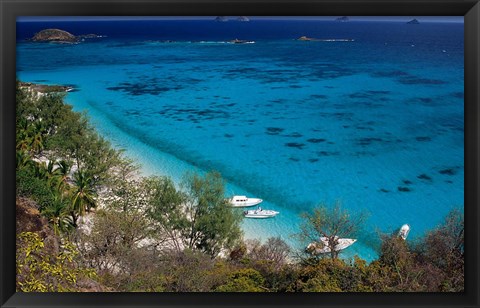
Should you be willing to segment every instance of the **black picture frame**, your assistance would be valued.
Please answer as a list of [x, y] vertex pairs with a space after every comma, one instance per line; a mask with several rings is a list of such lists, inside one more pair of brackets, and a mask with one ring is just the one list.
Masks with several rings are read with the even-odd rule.
[[[480, 147], [479, 134], [480, 75], [479, 71], [480, 55], [480, 2], [471, 0], [421, 0], [417, 1], [405, 0], [298, 0], [139, 0], [96, 0], [0, 0], [1, 27], [0, 126], [0, 199], [0, 240], [0, 303], [2, 307], [182, 307], [206, 306], [211, 307], [270, 306], [293, 307], [442, 307], [479, 307], [479, 243], [480, 233], [478, 204]], [[48, 16], [75, 16], [90, 15], [107, 16], [136, 15], [143, 16], [166, 15], [180, 16], [185, 15], [219, 15], [250, 16], [268, 15], [311, 16], [315, 15], [338, 16], [393, 16], [397, 15], [420, 16], [430, 16], [455, 15], [464, 16], [465, 36], [465, 230], [466, 234], [465, 241], [465, 291], [461, 293], [352, 293], [345, 294], [327, 293], [289, 294], [205, 293], [15, 293], [15, 102], [16, 17], [29, 15]]]

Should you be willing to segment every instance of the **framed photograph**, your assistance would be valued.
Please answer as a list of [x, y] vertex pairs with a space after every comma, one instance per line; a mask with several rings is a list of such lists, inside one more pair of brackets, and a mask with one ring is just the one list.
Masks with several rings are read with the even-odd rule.
[[240, 306], [331, 307], [380, 306], [478, 307], [478, 266], [479, 114], [480, 4], [476, 1], [300, 1], [97, 1], [1, 1], [1, 68], [1, 270], [0, 303], [2, 307], [99, 306], [149, 307]]

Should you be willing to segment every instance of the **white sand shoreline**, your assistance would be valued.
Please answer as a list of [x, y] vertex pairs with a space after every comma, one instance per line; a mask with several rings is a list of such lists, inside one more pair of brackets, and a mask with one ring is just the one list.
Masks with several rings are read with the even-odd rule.
[[[152, 175], [159, 176], [165, 176], [171, 178], [177, 187], [180, 187], [184, 175], [189, 172], [195, 171], [201, 173], [206, 172], [181, 160], [168, 153], [162, 152], [142, 142], [121, 129], [115, 125], [107, 118], [102, 116], [102, 112], [84, 102], [78, 102], [72, 93], [68, 93], [64, 101], [73, 106], [75, 111], [88, 111], [87, 115], [91, 124], [101, 136], [110, 142], [113, 148], [124, 151], [124, 156], [133, 160], [135, 164], [139, 165], [139, 176], [147, 177]], [[270, 234], [263, 228], [250, 228], [243, 222], [241, 226], [245, 239], [258, 239], [265, 240], [271, 236], [275, 236], [275, 234]], [[226, 191], [227, 194], [231, 193], [230, 189], [237, 194], [246, 193], [244, 190], [232, 184], [227, 184]]]

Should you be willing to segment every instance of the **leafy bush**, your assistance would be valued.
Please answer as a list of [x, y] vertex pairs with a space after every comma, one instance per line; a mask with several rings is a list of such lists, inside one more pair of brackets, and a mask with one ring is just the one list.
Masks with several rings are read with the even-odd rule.
[[253, 269], [248, 268], [246, 269], [241, 269], [237, 271], [230, 274], [226, 284], [219, 286], [215, 291], [226, 292], [265, 292], [264, 284], [265, 280], [261, 274], [257, 271]]
[[23, 232], [17, 236], [17, 244], [16, 259], [17, 273], [16, 290], [22, 292], [70, 292], [77, 291], [77, 283], [80, 278], [94, 278], [96, 275], [94, 270], [78, 267], [75, 262], [75, 258], [78, 253], [72, 244], [67, 242], [63, 246], [60, 252], [54, 253], [46, 251], [44, 242], [37, 233], [29, 232]]
[[46, 180], [35, 177], [33, 170], [26, 168], [17, 171], [16, 176], [16, 192], [17, 196], [30, 197], [39, 204], [41, 210], [44, 208], [49, 207], [54, 205], [56, 201], [54, 192]]

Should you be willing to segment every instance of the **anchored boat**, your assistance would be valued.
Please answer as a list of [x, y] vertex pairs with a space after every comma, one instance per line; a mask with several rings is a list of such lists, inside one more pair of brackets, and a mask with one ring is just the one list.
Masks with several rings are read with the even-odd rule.
[[233, 196], [232, 198], [228, 199], [229, 204], [233, 207], [249, 207], [254, 206], [261, 203], [264, 200], [257, 198], [249, 198], [245, 196]]
[[255, 210], [249, 210], [244, 212], [244, 216], [247, 218], [268, 218], [276, 216], [276, 215], [280, 213], [278, 211], [270, 210], [266, 210], [259, 208]]
[[410, 226], [407, 224], [403, 224], [398, 233], [398, 236], [404, 240], [406, 240], [409, 234], [410, 230]]
[[[331, 248], [329, 245], [329, 239], [326, 237], [320, 237], [320, 241], [318, 242], [313, 242], [308, 245], [306, 249], [309, 252], [315, 254], [331, 253]], [[350, 246], [356, 242], [358, 240], [354, 239], [342, 238], [334, 237], [337, 242], [337, 243], [334, 248], [334, 251], [339, 251], [344, 249]]]

